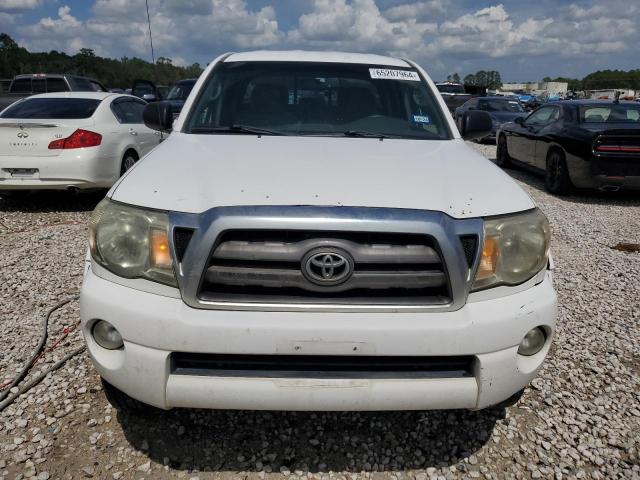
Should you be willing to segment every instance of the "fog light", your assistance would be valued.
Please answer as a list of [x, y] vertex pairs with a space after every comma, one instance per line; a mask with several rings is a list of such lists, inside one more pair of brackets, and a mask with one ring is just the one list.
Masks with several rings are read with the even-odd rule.
[[522, 340], [518, 349], [518, 354], [526, 356], [530, 356], [535, 354], [539, 352], [543, 347], [545, 343], [546, 337], [544, 330], [540, 327], [536, 327], [528, 332]]
[[106, 349], [113, 350], [119, 349], [123, 347], [123, 341], [121, 336], [115, 327], [108, 322], [103, 320], [99, 320], [94, 325], [92, 329], [92, 334], [97, 344]]

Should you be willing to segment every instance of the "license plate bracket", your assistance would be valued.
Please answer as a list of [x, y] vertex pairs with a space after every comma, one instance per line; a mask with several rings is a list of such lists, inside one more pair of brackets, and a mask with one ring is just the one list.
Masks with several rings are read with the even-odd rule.
[[12, 178], [30, 178], [36, 176], [40, 171], [36, 168], [6, 168], [2, 169], [9, 174]]

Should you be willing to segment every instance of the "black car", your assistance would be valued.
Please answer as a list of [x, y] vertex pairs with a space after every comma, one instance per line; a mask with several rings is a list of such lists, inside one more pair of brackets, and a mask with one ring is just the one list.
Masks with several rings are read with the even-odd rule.
[[173, 116], [176, 119], [197, 80], [196, 77], [191, 79], [182, 79], [165, 92], [164, 89], [167, 87], [157, 86], [152, 81], [141, 79], [135, 80], [132, 89], [132, 94], [141, 98], [148, 102], [152, 102], [166, 100], [171, 104]]
[[436, 83], [436, 88], [437, 88], [451, 113], [453, 113], [457, 107], [461, 106], [465, 102], [471, 97], [471, 93], [467, 92], [464, 85], [458, 83], [448, 82], [443, 82], [441, 83]]
[[178, 116], [185, 102], [198, 79], [194, 78], [192, 79], [185, 79], [180, 81], [171, 88], [166, 98], [167, 101], [171, 102], [174, 118]]
[[526, 113], [519, 101], [515, 99], [502, 96], [487, 96], [485, 97], [476, 97], [472, 98], [456, 109], [454, 113], [454, 117], [458, 126], [460, 126], [460, 122], [464, 113], [470, 110], [479, 110], [486, 111], [490, 116], [492, 120], [492, 129], [491, 134], [484, 139], [494, 139], [497, 131], [506, 123], [515, 121], [516, 118], [522, 117], [526, 117]]
[[498, 131], [497, 146], [497, 164], [504, 167], [513, 160], [545, 173], [546, 187], [551, 193], [566, 194], [574, 187], [607, 190], [633, 189], [640, 190], [640, 104], [633, 102], [583, 100], [546, 103], [526, 117], [505, 125]]

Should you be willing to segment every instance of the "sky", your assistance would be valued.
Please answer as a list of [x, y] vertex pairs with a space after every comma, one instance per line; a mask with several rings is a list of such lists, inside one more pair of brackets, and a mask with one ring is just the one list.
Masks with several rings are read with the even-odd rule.
[[[580, 78], [597, 69], [640, 69], [640, 0], [514, 0], [498, 2], [482, 0], [148, 0], [155, 55], [171, 58], [174, 64], [183, 65], [199, 62], [203, 66], [223, 52], [263, 49], [295, 49], [370, 52], [410, 58], [416, 61], [437, 81], [456, 71], [463, 77], [480, 69], [500, 71], [503, 81], [535, 81], [547, 76], [564, 76]], [[144, 0], [0, 0], [0, 32], [5, 32], [31, 51], [56, 50], [74, 54], [81, 48], [92, 48], [98, 55], [116, 58], [135, 56], [152, 60]]]

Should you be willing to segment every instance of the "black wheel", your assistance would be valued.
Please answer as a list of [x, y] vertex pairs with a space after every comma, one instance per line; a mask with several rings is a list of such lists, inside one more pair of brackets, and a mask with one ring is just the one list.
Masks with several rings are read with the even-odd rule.
[[557, 150], [552, 150], [548, 155], [546, 160], [545, 183], [547, 190], [552, 193], [558, 195], [565, 195], [571, 192], [572, 185], [569, 176], [567, 165], [563, 153]]
[[123, 413], [127, 413], [139, 416], [151, 416], [162, 412], [162, 410], [134, 399], [112, 385], [102, 378], [101, 378], [103, 390], [108, 401], [115, 409]]
[[134, 165], [138, 160], [138, 158], [134, 152], [130, 151], [128, 151], [122, 161], [120, 174], [122, 175]]
[[504, 135], [501, 135], [498, 140], [497, 144], [496, 155], [496, 164], [502, 168], [510, 167], [511, 163], [511, 158], [508, 153], [506, 138]]

